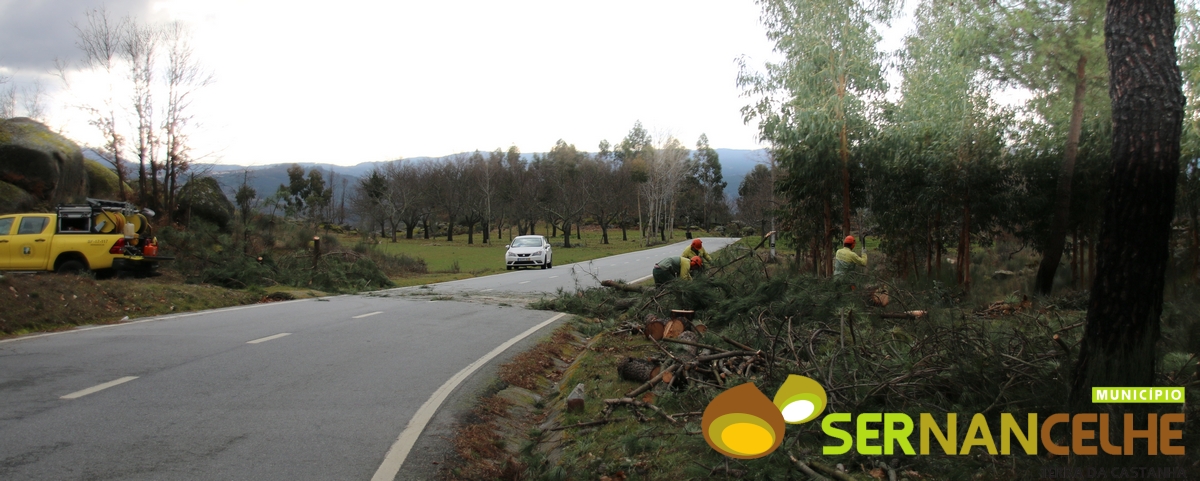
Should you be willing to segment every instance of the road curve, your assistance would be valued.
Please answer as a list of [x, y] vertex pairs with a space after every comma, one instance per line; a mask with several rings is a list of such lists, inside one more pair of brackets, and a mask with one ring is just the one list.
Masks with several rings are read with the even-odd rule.
[[[480, 364], [481, 357], [554, 318], [555, 313], [490, 304], [430, 300], [430, 296], [389, 295], [409, 290], [255, 305], [152, 318], [119, 325], [91, 327], [0, 342], [0, 479], [263, 479], [368, 479], [384, 470], [399, 435], [436, 393], [451, 394], [446, 404], [461, 411], [492, 376], [496, 365], [535, 341], [537, 334], [519, 341], [494, 360]], [[684, 248], [679, 244], [546, 270], [515, 272], [431, 286], [437, 292], [497, 291], [527, 294], [590, 286], [607, 278], [632, 280], [649, 275], [653, 263]], [[432, 472], [428, 429], [399, 475], [404, 479], [419, 479]], [[450, 422], [443, 408], [432, 421], [444, 437]], [[704, 239], [711, 251], [733, 240]], [[447, 387], [447, 380], [457, 376], [466, 384]], [[480, 371], [462, 374], [473, 365]]]

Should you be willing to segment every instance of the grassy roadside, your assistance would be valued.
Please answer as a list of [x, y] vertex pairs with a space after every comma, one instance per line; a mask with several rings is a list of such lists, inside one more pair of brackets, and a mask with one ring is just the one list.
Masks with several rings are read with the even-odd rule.
[[175, 313], [227, 307], [275, 300], [323, 296], [324, 292], [306, 289], [273, 288], [268, 290], [237, 290], [202, 284], [186, 284], [175, 272], [165, 271], [162, 276], [145, 279], [112, 279], [99, 281], [87, 276], [40, 274], [6, 274], [0, 277], [0, 325], [0, 339], [40, 332], [68, 330], [81, 325], [119, 323], [125, 318], [133, 319]]

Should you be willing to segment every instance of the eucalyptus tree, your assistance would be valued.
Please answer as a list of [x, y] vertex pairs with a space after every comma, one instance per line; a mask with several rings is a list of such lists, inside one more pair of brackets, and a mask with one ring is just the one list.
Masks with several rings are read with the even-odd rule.
[[1006, 115], [995, 107], [979, 74], [982, 69], [975, 36], [960, 34], [974, 28], [971, 6], [926, 0], [915, 10], [915, 33], [909, 36], [899, 62], [904, 76], [900, 98], [875, 148], [868, 188], [872, 195], [871, 210], [886, 239], [885, 248], [895, 254], [904, 273], [918, 265], [915, 245], [925, 244], [924, 255], [927, 273], [933, 270], [930, 260], [936, 253], [940, 262], [944, 236], [957, 231], [956, 281], [969, 287], [972, 236], [989, 235], [999, 225], [1012, 177], [1003, 153]]
[[[1063, 129], [1066, 133], [1049, 230], [1040, 244], [1043, 255], [1034, 289], [1043, 294], [1049, 294], [1063, 253], [1071, 209], [1073, 179], [1087, 100], [1097, 97], [1088, 92], [1104, 92], [1107, 87], [1107, 69], [1102, 40], [1104, 0], [979, 0], [980, 18], [989, 36], [988, 63], [995, 78], [1003, 83], [1029, 90], [1034, 96], [1031, 103], [1044, 124], [1056, 129]], [[1065, 98], [1070, 98], [1069, 120], [1064, 126], [1060, 109], [1037, 108]]]
[[[642, 125], [639, 119], [634, 125], [626, 136], [614, 150], [615, 157], [621, 161], [623, 168], [629, 171], [632, 181], [638, 185], [638, 193], [635, 197], [637, 205], [637, 224], [644, 243], [647, 237], [646, 232], [646, 225], [643, 219], [641, 197], [642, 184], [646, 183], [648, 179], [648, 165], [651, 160], [655, 150], [652, 137]], [[624, 232], [624, 223], [622, 227]]]
[[211, 84], [213, 75], [201, 65], [192, 46], [190, 30], [181, 22], [174, 22], [167, 25], [163, 31], [166, 54], [166, 69], [164, 74], [166, 86], [166, 103], [161, 135], [164, 147], [164, 206], [168, 212], [174, 211], [176, 193], [178, 189], [178, 178], [189, 170], [192, 158], [189, 140], [189, 127], [194, 119], [192, 104], [195, 94], [201, 89]]
[[[1091, 292], [1080, 351], [1071, 377], [1070, 402], [1073, 412], [1092, 410], [1091, 391], [1096, 386], [1152, 386], [1155, 382], [1156, 358], [1155, 347], [1159, 340], [1166, 268], [1170, 259], [1169, 244], [1179, 172], [1182, 124], [1185, 100], [1175, 46], [1175, 8], [1173, 2], [1149, 2], [1133, 0], [1110, 0], [1106, 11], [1105, 44], [1110, 74], [1113, 124], [1112, 169], [1097, 253], [1097, 269]], [[1112, 405], [1115, 413], [1134, 411], [1140, 405]], [[1109, 431], [1122, 427], [1118, 421]], [[1119, 414], [1110, 420], [1123, 419]]]
[[855, 151], [863, 142], [869, 129], [868, 102], [887, 91], [881, 67], [883, 56], [875, 47], [880, 38], [875, 25], [890, 21], [899, 3], [891, 0], [828, 0], [812, 1], [790, 0], [760, 0], [768, 38], [775, 43], [775, 50], [784, 56], [783, 62], [767, 64], [765, 73], [750, 72], [743, 62], [738, 82], [748, 95], [758, 99], [743, 109], [745, 121], [758, 120], [760, 137], [781, 150], [778, 154], [784, 178], [780, 181], [794, 205], [801, 202], [800, 196], [819, 196], [825, 217], [822, 243], [827, 243], [833, 232], [830, 203], [840, 201], [842, 205], [842, 233], [850, 233], [852, 192], [851, 173], [858, 159]]
[[696, 149], [693, 153], [693, 159], [691, 176], [698, 181], [702, 190], [701, 221], [705, 230], [709, 229], [717, 213], [723, 211], [726, 204], [724, 193], [727, 184], [724, 180], [718, 153], [709, 144], [709, 140], [706, 135], [702, 133], [697, 141]]

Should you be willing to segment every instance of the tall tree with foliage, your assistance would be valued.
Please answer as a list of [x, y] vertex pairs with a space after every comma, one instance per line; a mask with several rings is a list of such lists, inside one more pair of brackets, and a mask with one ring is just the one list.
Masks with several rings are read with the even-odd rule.
[[[1090, 388], [1100, 386], [1153, 386], [1156, 360], [1155, 346], [1159, 338], [1166, 268], [1170, 257], [1169, 244], [1178, 176], [1184, 99], [1175, 48], [1175, 9], [1172, 1], [1110, 0], [1106, 12], [1105, 47], [1109, 63], [1113, 120], [1112, 173], [1099, 242], [1096, 277], [1093, 283], [1080, 354], [1072, 374], [1070, 402], [1076, 412], [1093, 410]], [[1119, 415], [1113, 426], [1120, 429]]]
[[[1073, 180], [1089, 90], [1103, 90], [1107, 85], [1106, 65], [1102, 42], [1103, 0], [1008, 0], [1004, 1], [980, 0], [980, 11], [991, 48], [987, 56], [993, 75], [1003, 83], [1028, 90], [1034, 94], [1033, 105], [1043, 107], [1035, 109], [1044, 123], [1052, 128], [1063, 128], [1066, 134], [1049, 228], [1040, 244], [1043, 255], [1036, 279], [1035, 289], [1042, 294], [1049, 294], [1063, 253], [1070, 218]], [[1043, 108], [1070, 98], [1069, 122], [1049, 116], [1059, 110]]]
[[833, 0], [811, 1], [789, 0], [759, 0], [768, 37], [785, 60], [778, 63], [768, 63], [764, 73], [750, 72], [743, 63], [738, 82], [748, 95], [758, 99], [742, 110], [747, 122], [758, 118], [760, 137], [772, 144], [784, 176], [780, 184], [792, 207], [817, 199], [824, 224], [816, 245], [826, 246], [834, 235], [832, 204], [841, 200], [841, 232], [846, 235], [850, 232], [852, 196], [851, 172], [858, 161], [855, 150], [870, 129], [867, 113], [868, 101], [881, 96], [887, 88], [882, 75], [882, 54], [875, 48], [880, 38], [874, 24], [887, 22], [895, 12], [896, 2], [885, 0]]
[[975, 28], [970, 6], [945, 2], [925, 1], [916, 9], [915, 34], [908, 37], [900, 62], [904, 75], [901, 101], [889, 112], [889, 121], [877, 141], [872, 143], [870, 174], [871, 210], [885, 240], [884, 248], [896, 259], [901, 274], [916, 270], [919, 263], [916, 245], [926, 244], [923, 254], [926, 271], [931, 272], [934, 253], [940, 260], [944, 237], [957, 237], [956, 281], [965, 287], [970, 285], [971, 247], [973, 240], [992, 233], [998, 226], [1012, 176], [1002, 158], [1006, 115], [993, 106], [982, 78], [977, 36], [969, 34]]
[[696, 149], [693, 153], [691, 176], [698, 181], [702, 190], [702, 213], [701, 220], [705, 231], [710, 228], [714, 216], [725, 204], [724, 190], [728, 184], [724, 181], [718, 153], [710, 146], [708, 137], [702, 133], [697, 141]]
[[[882, 54], [875, 47], [879, 39], [874, 23], [886, 23], [893, 15], [895, 2], [888, 0], [834, 0], [812, 1], [786, 0], [757, 0], [763, 8], [763, 21], [767, 28], [767, 37], [775, 43], [775, 51], [785, 55], [784, 63], [768, 65], [765, 74], [747, 72], [744, 65], [738, 81], [750, 95], [761, 97], [757, 103], [742, 110], [747, 120], [759, 118], [761, 137], [774, 145], [803, 146], [786, 157], [788, 161], [821, 162], [824, 172], [817, 175], [840, 176], [842, 234], [850, 232], [851, 214], [851, 169], [853, 145], [859, 142], [866, 127], [866, 102], [886, 90], [881, 71]], [[784, 164], [789, 176], [800, 171]]]

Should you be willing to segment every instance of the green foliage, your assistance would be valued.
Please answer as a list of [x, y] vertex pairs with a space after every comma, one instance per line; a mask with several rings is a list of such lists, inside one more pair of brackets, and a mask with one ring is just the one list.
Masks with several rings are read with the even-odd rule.
[[[828, 392], [830, 412], [903, 412], [916, 419], [919, 413], [959, 412], [958, 440], [966, 435], [964, 416], [981, 412], [994, 427], [1003, 412], [1016, 414], [1066, 412], [1067, 380], [1074, 358], [1051, 340], [1056, 333], [1070, 347], [1080, 340], [1087, 295], [1078, 292], [1045, 299], [1045, 304], [1022, 307], [1019, 293], [994, 297], [970, 296], [933, 282], [904, 284], [866, 276], [845, 280], [828, 280], [793, 273], [789, 266], [766, 263], [754, 255], [689, 282], [672, 282], [638, 296], [601, 288], [560, 295], [537, 305], [603, 319], [588, 328], [612, 331], [639, 323], [649, 312], [663, 318], [672, 309], [696, 309], [697, 319], [711, 329], [701, 342], [724, 347], [721, 335], [728, 336], [777, 360], [754, 384], [769, 396], [791, 373], [818, 379]], [[669, 460], [679, 456], [698, 466], [692, 476], [708, 477], [708, 467], [726, 463], [697, 436], [672, 437], [667, 447], [631, 439], [632, 430], [653, 429], [657, 436], [698, 429], [698, 421], [676, 429], [664, 424], [651, 427], [633, 420], [577, 435], [578, 451], [570, 449], [563, 457], [568, 473], [632, 467], [648, 449], [655, 453], [654, 473], [676, 472]], [[1180, 385], [1196, 374], [1195, 345], [1200, 343], [1200, 299], [1191, 290], [1186, 297], [1169, 302], [1164, 309], [1164, 332], [1156, 385]], [[800, 477], [786, 454], [830, 464], [873, 465], [877, 458], [853, 454], [822, 459], [818, 447], [829, 442], [817, 425], [790, 426], [781, 451], [757, 461], [730, 461], [729, 467], [744, 470], [750, 480]], [[903, 459], [907, 468], [937, 479], [1022, 479], [1054, 460], [1016, 455], [996, 465], [986, 456], [920, 456]], [[673, 390], [658, 389], [655, 404], [669, 413], [701, 411], [720, 390], [699, 383]], [[869, 307], [865, 292], [884, 286], [891, 292], [891, 308]], [[913, 320], [882, 319], [877, 313], [911, 309], [928, 310], [928, 316]], [[735, 246], [719, 253], [718, 267], [745, 253], [745, 247]], [[1018, 307], [1007, 315], [990, 308], [998, 300]], [[1000, 292], [1009, 285], [982, 279], [997, 285], [977, 287], [976, 292]], [[591, 444], [611, 446], [620, 455], [604, 457]], [[1186, 427], [1184, 445], [1192, 446], [1199, 437]], [[611, 371], [586, 365], [578, 368], [583, 373]], [[612, 342], [595, 346], [596, 352], [611, 351]], [[652, 345], [640, 357], [659, 352]], [[628, 465], [619, 465], [620, 457], [631, 458]], [[1200, 395], [1193, 387], [1188, 397]]]
[[316, 289], [328, 292], [354, 292], [393, 286], [388, 276], [426, 272], [424, 261], [403, 255], [387, 255], [370, 246], [360, 245], [351, 250], [341, 249], [336, 236], [322, 237], [322, 254], [314, 265], [312, 249], [312, 231], [295, 227], [284, 236], [292, 241], [282, 249], [274, 249], [245, 254], [241, 238], [222, 232], [214, 226], [202, 221], [195, 221], [185, 231], [169, 227], [163, 228], [159, 235], [165, 250], [175, 254], [176, 258], [171, 267], [184, 275], [187, 280], [235, 288], [265, 287], [279, 285]]

